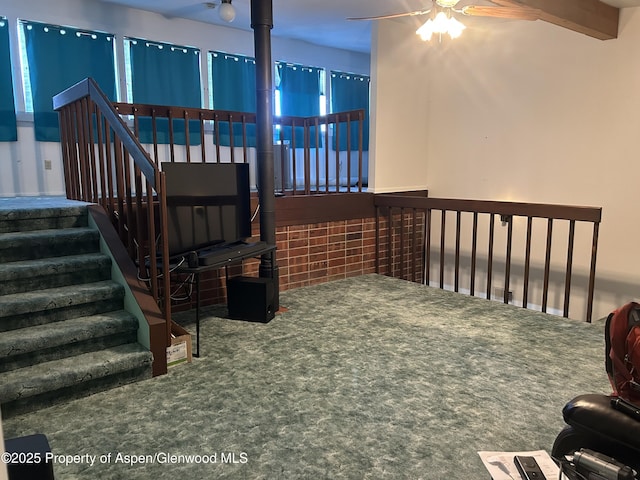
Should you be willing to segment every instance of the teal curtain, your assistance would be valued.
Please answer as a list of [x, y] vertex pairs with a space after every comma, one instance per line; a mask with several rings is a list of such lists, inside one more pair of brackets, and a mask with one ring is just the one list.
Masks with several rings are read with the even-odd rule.
[[[131, 65], [131, 77], [133, 99], [134, 103], [201, 108], [200, 51], [194, 48], [149, 41], [143, 39], [129, 38], [128, 42]], [[141, 143], [153, 143], [152, 122], [150, 118], [140, 118], [139, 123], [139, 134]], [[157, 119], [156, 123], [158, 143], [170, 143], [168, 119]], [[173, 122], [174, 144], [186, 144], [184, 120], [175, 119]], [[200, 144], [200, 130], [199, 121], [193, 119], [189, 124], [190, 145]]]
[[82, 30], [34, 22], [22, 22], [24, 31], [33, 103], [35, 136], [37, 141], [60, 141], [58, 114], [53, 110], [52, 97], [85, 78], [92, 77], [111, 100], [116, 101], [116, 91], [114, 53], [114, 38], [113, 34]]
[[[370, 80], [368, 76], [332, 71], [331, 74], [331, 111], [335, 113], [359, 109], [365, 109], [365, 115], [363, 129], [363, 150], [368, 152], [369, 138], [369, 100]], [[347, 133], [347, 123], [340, 124], [339, 129], [339, 145], [336, 149], [336, 136], [333, 137], [333, 149], [342, 151], [358, 149], [359, 127], [359, 122], [352, 122], [350, 136]]]
[[[256, 70], [254, 58], [237, 55], [232, 55], [221, 52], [211, 52], [211, 68], [213, 108], [217, 110], [225, 110], [254, 113], [256, 112]], [[233, 145], [242, 145], [243, 139], [242, 123], [233, 123], [231, 134], [228, 123], [224, 122], [218, 125], [220, 144], [226, 146], [230, 146], [230, 135], [233, 135]], [[255, 124], [248, 124], [246, 128], [247, 140], [247, 147], [256, 147], [256, 129]], [[214, 134], [214, 143], [216, 138]]]
[[13, 141], [17, 141], [17, 128], [11, 67], [8, 23], [6, 18], [0, 16], [0, 141], [4, 142]]
[[[298, 65], [278, 63], [277, 67], [279, 80], [281, 111], [282, 116], [300, 116], [304, 117], [320, 115], [321, 75], [322, 69]], [[295, 142], [297, 149], [304, 146], [304, 129], [300, 127], [295, 127]], [[316, 147], [316, 140], [315, 128], [311, 127], [310, 132], [311, 149]], [[284, 139], [292, 141], [291, 128], [284, 126]], [[322, 135], [319, 142], [322, 143]]]

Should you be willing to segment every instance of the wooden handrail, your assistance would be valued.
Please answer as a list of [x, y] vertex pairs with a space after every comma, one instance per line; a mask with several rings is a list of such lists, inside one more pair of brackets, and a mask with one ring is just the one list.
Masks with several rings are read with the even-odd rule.
[[79, 82], [53, 97], [54, 110], [58, 111], [71, 104], [84, 98], [91, 98], [101, 113], [110, 125], [113, 130], [115, 135], [123, 142], [123, 146], [130, 152], [131, 156], [146, 178], [151, 179], [151, 186], [156, 189], [155, 180], [155, 173], [157, 169], [151, 159], [137, 139], [131, 133], [129, 129], [118, 113], [113, 107], [111, 102], [101, 90], [92, 78], [88, 78]]
[[600, 222], [602, 210], [600, 207], [591, 207], [534, 203], [456, 199], [386, 194], [376, 195], [376, 206], [396, 206], [400, 203], [406, 208], [428, 208], [436, 210], [444, 210], [503, 215], [508, 215], [543, 218], [549, 218], [590, 222]]
[[[531, 269], [533, 218], [546, 219], [546, 248], [544, 254], [544, 266], [541, 308], [545, 313], [548, 308], [554, 222], [568, 221], [567, 253], [564, 274], [564, 296], [562, 304], [563, 316], [568, 317], [572, 282], [576, 228], [576, 222], [585, 222], [594, 225], [590, 246], [589, 279], [587, 294], [586, 319], [589, 323], [592, 317], [598, 237], [602, 211], [601, 207], [591, 207], [529, 203], [437, 198], [388, 194], [374, 195], [377, 225], [376, 256], [378, 272], [431, 285], [430, 271], [433, 259], [432, 251], [432, 211], [440, 211], [439, 268], [438, 285], [445, 289], [445, 252], [453, 251], [454, 261], [453, 270], [454, 274], [453, 289], [459, 291], [461, 244], [461, 213], [473, 214], [473, 224], [471, 232], [470, 269], [469, 295], [476, 295], [475, 283], [477, 271], [478, 239], [478, 218], [480, 214], [488, 215], [486, 298], [491, 298], [496, 239], [495, 220], [498, 216], [506, 227], [504, 258], [504, 303], [508, 303], [513, 259], [514, 217], [526, 218], [522, 306], [528, 307]], [[451, 248], [447, 242], [447, 212], [455, 212], [455, 241]], [[410, 278], [406, 278], [405, 269], [408, 261], [412, 268]], [[419, 279], [415, 272], [417, 265], [422, 270]], [[386, 246], [384, 253], [382, 247], [383, 242]], [[409, 226], [404, 224], [409, 219]], [[407, 230], [411, 236], [409, 240]]]

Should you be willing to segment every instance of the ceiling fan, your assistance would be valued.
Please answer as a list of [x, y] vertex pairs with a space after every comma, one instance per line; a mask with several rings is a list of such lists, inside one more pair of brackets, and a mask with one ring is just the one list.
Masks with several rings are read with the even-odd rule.
[[447, 33], [454, 39], [461, 34], [465, 26], [454, 17], [452, 13], [462, 14], [469, 16], [527, 20], [531, 21], [540, 19], [540, 11], [535, 8], [517, 5], [511, 0], [491, 0], [494, 6], [468, 5], [457, 8], [461, 0], [431, 0], [431, 8], [413, 11], [366, 17], [352, 17], [347, 20], [376, 20], [409, 16], [420, 16], [432, 14], [430, 18], [416, 32], [425, 40], [429, 40], [434, 33], [442, 34]]

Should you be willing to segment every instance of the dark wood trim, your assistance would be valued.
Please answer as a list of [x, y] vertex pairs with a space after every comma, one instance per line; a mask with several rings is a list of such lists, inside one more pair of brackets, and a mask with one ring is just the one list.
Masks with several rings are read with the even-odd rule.
[[326, 194], [303, 196], [293, 196], [277, 197], [275, 203], [276, 223], [277, 227], [312, 224], [364, 218], [375, 218], [374, 194], [366, 192], [360, 193]]
[[605, 40], [617, 38], [618, 34], [620, 9], [607, 4], [599, 0], [491, 0], [500, 6], [520, 7], [529, 7], [539, 11], [539, 19], [601, 40]]
[[[423, 198], [428, 195], [427, 189], [417, 191], [409, 191], [392, 194], [375, 194], [371, 192], [353, 192], [306, 195], [289, 195], [276, 198], [276, 227], [310, 224], [376, 217], [374, 198], [395, 195]], [[257, 204], [257, 196], [252, 199], [252, 207], [255, 211]]]
[[147, 320], [149, 326], [151, 351], [153, 355], [152, 371], [154, 376], [162, 375], [167, 373], [166, 354], [166, 323], [163, 315], [146, 285], [137, 278], [137, 271], [124, 246], [113, 226], [109, 220], [105, 211], [100, 205], [89, 205], [88, 211], [95, 223], [130, 289]]
[[375, 194], [376, 198], [394, 196], [401, 195], [399, 196], [420, 197], [428, 197], [428, 190], [412, 190], [408, 191], [389, 193], [383, 193]]

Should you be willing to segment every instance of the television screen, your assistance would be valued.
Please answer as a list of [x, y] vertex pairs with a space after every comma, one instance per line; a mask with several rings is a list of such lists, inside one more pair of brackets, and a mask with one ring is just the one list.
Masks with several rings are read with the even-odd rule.
[[168, 246], [170, 256], [175, 256], [219, 244], [241, 241], [251, 236], [251, 217], [249, 171], [249, 165], [245, 163], [192, 163], [162, 162], [162, 168], [166, 178], [166, 188], [168, 223]]

